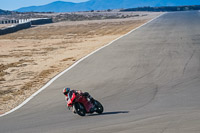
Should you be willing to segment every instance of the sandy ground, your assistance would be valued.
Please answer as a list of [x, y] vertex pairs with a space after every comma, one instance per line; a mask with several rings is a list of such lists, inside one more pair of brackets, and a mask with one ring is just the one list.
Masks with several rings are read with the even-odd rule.
[[84, 56], [88, 54], [102, 46], [110, 42], [120, 36], [141, 25], [151, 19], [161, 14], [162, 13], [143, 13], [148, 15], [142, 15], [138, 17], [122, 19], [97, 20], [89, 21], [82, 21], [70, 22], [68, 21], [39, 26], [24, 30], [11, 34], [0, 36], [0, 114], [1, 114], [15, 107], [40, 88], [53, 77], [64, 70], [78, 60]]
[[0, 24], [0, 29], [2, 29], [13, 25], [14, 24]]

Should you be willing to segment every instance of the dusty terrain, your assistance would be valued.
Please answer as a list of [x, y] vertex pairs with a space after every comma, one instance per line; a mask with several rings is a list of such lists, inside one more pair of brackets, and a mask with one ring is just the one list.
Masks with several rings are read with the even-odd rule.
[[22, 19], [39, 18], [52, 18], [53, 22], [70, 21], [76, 21], [93, 20], [97, 20], [112, 19], [129, 18], [131, 18], [141, 16], [145, 16], [149, 14], [148, 12], [122, 12], [118, 10], [111, 10], [109, 11], [93, 11], [83, 12], [59, 13], [52, 13], [48, 12], [44, 13], [31, 12], [25, 13], [16, 13], [8, 15], [0, 15], [0, 20], [18, 19]]
[[11, 24], [0, 24], [0, 29], [5, 28], [13, 25]]
[[142, 13], [146, 15], [140, 15], [136, 17], [133, 17], [121, 19], [97, 20], [89, 21], [75, 21], [77, 22], [67, 21], [39, 26], [24, 30], [11, 34], [0, 36], [0, 114], [1, 114], [17, 106], [46, 83], [54, 76], [60, 72], [61, 72], [78, 60], [84, 56], [90, 53], [96, 49], [104, 45], [144, 23], [153, 18], [157, 16], [162, 13]]

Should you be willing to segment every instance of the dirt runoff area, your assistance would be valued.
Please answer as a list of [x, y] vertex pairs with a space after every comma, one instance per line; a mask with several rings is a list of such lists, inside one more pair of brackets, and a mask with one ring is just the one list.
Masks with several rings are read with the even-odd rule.
[[0, 115], [12, 109], [21, 103], [27, 98], [39, 89], [53, 77], [67, 68], [75, 62], [86, 55], [128, 32], [137, 27], [143, 24], [153, 18], [161, 14], [162, 13], [151, 13], [143, 12], [138, 17], [119, 19], [98, 20], [86, 21], [68, 21], [43, 25], [20, 31], [11, 34], [0, 36]]

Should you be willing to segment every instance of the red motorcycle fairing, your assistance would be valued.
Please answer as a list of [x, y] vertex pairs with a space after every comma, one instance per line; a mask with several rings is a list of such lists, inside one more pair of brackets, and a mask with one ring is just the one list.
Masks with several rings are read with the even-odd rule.
[[90, 111], [93, 106], [93, 105], [89, 100], [88, 102], [87, 98], [81, 95], [73, 93], [71, 100], [68, 101], [67, 104], [69, 107], [72, 107], [72, 104], [76, 102], [83, 104], [83, 106], [84, 106], [87, 113], [90, 113]]
[[78, 95], [80, 96], [77, 96], [77, 100], [75, 97], [75, 102], [78, 102], [83, 104], [85, 108], [87, 113], [89, 113], [91, 108], [93, 107], [93, 104], [89, 101], [88, 101], [86, 97], [82, 96]]

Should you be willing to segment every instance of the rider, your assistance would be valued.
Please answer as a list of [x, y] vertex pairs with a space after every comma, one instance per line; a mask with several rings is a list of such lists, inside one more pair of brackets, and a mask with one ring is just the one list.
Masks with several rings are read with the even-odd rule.
[[89, 94], [88, 92], [84, 92], [84, 93], [80, 90], [70, 90], [70, 88], [64, 88], [63, 90], [63, 94], [66, 96], [65, 99], [67, 101], [67, 105], [69, 108], [72, 107], [72, 103], [75, 98], [75, 95], [79, 94], [84, 96], [88, 99], [87, 100], [92, 102], [93, 100], [93, 99]]

